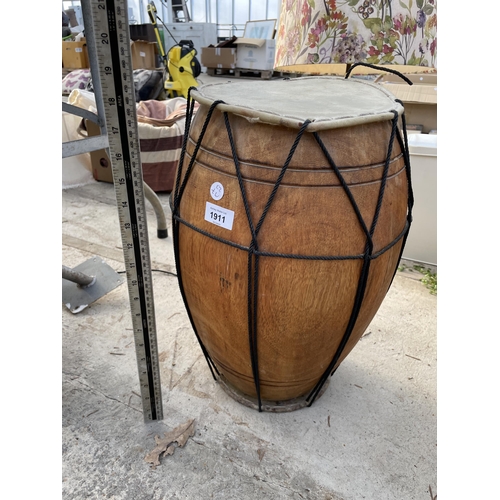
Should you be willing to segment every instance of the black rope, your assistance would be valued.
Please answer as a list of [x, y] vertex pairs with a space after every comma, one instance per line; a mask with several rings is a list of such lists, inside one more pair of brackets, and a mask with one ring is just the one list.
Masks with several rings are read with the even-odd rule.
[[[262, 225], [284, 176], [302, 136], [310, 122], [310, 120], [306, 120], [301, 127], [291, 148], [287, 158], [264, 209], [256, 228], [255, 234], [257, 235]], [[256, 360], [256, 372], [257, 370], [256, 386], [258, 397], [259, 412], [262, 412], [260, 389], [260, 382], [258, 368], [257, 335], [257, 314], [258, 292], [258, 283], [259, 255], [255, 255], [254, 281], [253, 288], [253, 347]]]
[[188, 90], [188, 103], [186, 111], [186, 118], [185, 131], [177, 175], [174, 205], [172, 212], [172, 221], [174, 248], [174, 254], [180, 292], [187, 311], [188, 316], [194, 332], [208, 365], [214, 379], [217, 380], [215, 373], [220, 377], [220, 374], [215, 364], [211, 358], [199, 335], [192, 316], [188, 303], [183, 284], [180, 262], [179, 239], [179, 209], [181, 199], [198, 151], [211, 118], [214, 108], [223, 101], [215, 101], [210, 108], [197, 141], [191, 160], [185, 174], [182, 184], [179, 189], [181, 181], [181, 171], [183, 167], [184, 158], [194, 107], [194, 100], [192, 100], [190, 94], [192, 87]]
[[251, 242], [248, 248], [247, 273], [247, 318], [249, 345], [252, 371], [258, 402], [258, 411], [262, 412], [260, 389], [260, 383], [258, 363], [256, 329], [256, 314], [253, 313], [256, 311], [255, 303], [256, 299], [255, 288], [255, 281], [252, 277], [256, 271], [252, 274], [253, 266], [253, 253], [257, 246], [256, 234], [252, 219], [240, 168], [240, 165], [227, 112], [224, 112], [224, 120], [235, 167], [238, 182], [251, 235]]
[[[407, 172], [408, 198], [408, 206], [410, 219], [411, 223], [411, 214], [414, 203], [414, 195], [412, 186], [411, 175], [411, 169], [409, 147], [407, 131], [406, 124], [406, 117], [404, 111], [401, 116], [402, 124], [403, 136], [403, 140], [398, 133], [398, 139], [405, 158], [405, 164]], [[400, 103], [404, 108], [404, 103], [400, 100], [396, 98], [396, 102]]]
[[401, 73], [386, 66], [379, 66], [367, 63], [358, 62], [353, 64], [352, 64], [346, 73], [345, 78], [346, 79], [349, 77], [353, 69], [358, 66], [363, 66], [377, 70], [383, 71], [384, 72], [388, 72], [396, 75], [403, 79], [404, 81], [410, 85], [414, 85], [412, 81]]
[[243, 182], [243, 180], [240, 169], [240, 164], [237, 153], [230, 124], [229, 119], [227, 112], [224, 112], [224, 119], [229, 142], [232, 154], [239, 186], [241, 192], [246, 215], [250, 230], [252, 238], [252, 242], [256, 245], [256, 234], [253, 223], [246, 194], [246, 191]]
[[180, 200], [186, 187], [187, 183], [195, 162], [196, 158], [198, 152], [207, 129], [212, 115], [215, 108], [224, 101], [218, 100], [213, 102], [209, 109], [208, 113], [197, 141], [190, 161], [183, 180], [178, 192], [176, 199], [174, 199], [174, 213], [178, 215]]
[[[405, 247], [412, 221], [412, 211], [414, 203], [414, 197], [412, 185], [410, 158], [405, 113], [401, 115], [403, 135], [402, 139], [399, 129], [397, 135], [398, 141], [403, 152], [407, 177], [408, 200], [406, 229], [399, 254], [398, 262], [401, 260]], [[388, 289], [390, 288], [397, 273], [397, 265], [389, 284]], [[405, 107], [404, 106], [403, 102], [397, 99], [395, 100]]]
[[365, 223], [358, 206], [347, 183], [341, 173], [317, 132], [316, 131], [313, 135], [327, 159], [330, 166], [335, 173], [349, 200], [358, 220], [367, 239], [371, 242], [371, 236]]
[[[335, 354], [332, 360], [313, 389], [307, 397], [308, 406], [312, 405], [329, 376], [333, 375], [332, 371], [340, 358], [351, 336], [353, 330], [357, 321], [364, 297], [368, 280], [373, 248], [373, 242], [372, 238], [377, 225], [378, 220], [383, 200], [385, 189], [397, 127], [398, 115], [396, 111], [393, 111], [394, 117], [392, 121], [392, 129], [387, 152], [376, 208], [369, 233], [367, 237], [362, 267], [358, 283], [353, 307], [348, 324]], [[358, 211], [363, 228], [367, 229], [358, 208]], [[352, 199], [353, 207], [358, 207], [354, 199]]]
[[398, 117], [398, 113], [393, 110], [393, 115], [391, 135], [389, 140], [388, 151], [384, 168], [377, 204], [374, 217], [372, 223], [370, 231], [370, 235], [373, 236], [379, 217], [384, 195], [387, 179], [395, 137], [396, 136]]
[[174, 195], [171, 199], [173, 198], [174, 206], [177, 206], [177, 201], [180, 187], [180, 183], [182, 171], [188, 138], [192, 119], [194, 112], [195, 101], [191, 97], [191, 90], [196, 88], [191, 86], [188, 90], [187, 97], [186, 115], [184, 133], [182, 147], [177, 169], [175, 186]]
[[178, 240], [179, 242], [179, 224], [173, 220], [172, 228], [173, 228], [174, 251], [175, 263], [177, 271], [179, 289], [184, 303], [186, 307], [187, 313], [192, 327], [196, 337], [204, 355], [214, 380], [217, 380], [215, 373], [219, 376], [220, 375], [216, 366], [211, 358], [198, 333], [190, 310], [188, 304], [182, 280], [182, 275], [180, 265], [180, 256]]
[[254, 227], [247, 198], [240, 167], [240, 164], [234, 142], [228, 114], [224, 112], [224, 117], [226, 128], [235, 166], [238, 181], [251, 234], [251, 242], [248, 248], [248, 259], [247, 266], [248, 278], [247, 301], [248, 329], [251, 363], [258, 403], [258, 411], [262, 411], [257, 341], [258, 280], [259, 276], [259, 261], [260, 253], [258, 247], [257, 235], [263, 223], [297, 147], [303, 134], [311, 120], [306, 120], [302, 125], [295, 139], [263, 211], [263, 212], [255, 229]]
[[265, 206], [264, 210], [258, 223], [256, 230], [256, 234], [258, 234], [275, 196], [285, 174], [292, 159], [296, 149], [301, 139], [301, 138], [307, 127], [311, 122], [310, 120], [305, 120], [300, 129], [290, 150], [286, 160], [276, 181], [271, 194]]
[[259, 363], [257, 345], [257, 300], [258, 278], [258, 268], [259, 256], [253, 256], [254, 241], [252, 241], [248, 255], [248, 301], [247, 305], [248, 317], [248, 333], [252, 371], [255, 385], [258, 403], [258, 411], [262, 412], [262, 407], [259, 370]]
[[[361, 260], [364, 258], [364, 254], [336, 256], [314, 255], [289, 254], [269, 252], [258, 250], [253, 250], [253, 254], [258, 256], [265, 257], [287, 258], [291, 259], [308, 260], [331, 261], [356, 260]], [[193, 230], [205, 236], [232, 247], [246, 252], [250, 251], [250, 247], [233, 242], [212, 234], [194, 225], [178, 216], [173, 216], [176, 220]], [[376, 253], [372, 254], [371, 258], [376, 259], [395, 245], [404, 237], [408, 230], [408, 223], [406, 223], [404, 228], [396, 238]]]

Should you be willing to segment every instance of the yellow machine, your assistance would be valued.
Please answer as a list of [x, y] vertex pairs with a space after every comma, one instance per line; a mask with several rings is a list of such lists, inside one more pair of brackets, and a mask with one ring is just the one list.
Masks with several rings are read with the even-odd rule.
[[187, 98], [189, 88], [198, 86], [196, 78], [201, 72], [201, 66], [196, 57], [197, 52], [191, 40], [182, 40], [178, 43], [169, 49], [166, 55], [156, 22], [157, 16], [157, 12], [154, 3], [150, 2], [147, 7], [148, 14], [154, 29], [160, 54], [168, 74], [168, 79], [165, 79], [164, 86], [166, 93], [169, 98], [177, 97], [181, 96]]

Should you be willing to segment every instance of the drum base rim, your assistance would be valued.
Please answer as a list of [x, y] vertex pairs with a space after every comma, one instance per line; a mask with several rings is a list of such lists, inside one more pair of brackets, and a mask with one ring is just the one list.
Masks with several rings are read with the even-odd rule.
[[[300, 397], [282, 401], [261, 400], [261, 408], [262, 412], [280, 413], [290, 412], [298, 410], [308, 406], [307, 395], [305, 395]], [[242, 392], [227, 381], [221, 373], [217, 380], [217, 381], [225, 392], [233, 399], [243, 405], [255, 410], [259, 410], [258, 399], [247, 395]], [[316, 398], [317, 399], [323, 395], [330, 382], [328, 377]]]

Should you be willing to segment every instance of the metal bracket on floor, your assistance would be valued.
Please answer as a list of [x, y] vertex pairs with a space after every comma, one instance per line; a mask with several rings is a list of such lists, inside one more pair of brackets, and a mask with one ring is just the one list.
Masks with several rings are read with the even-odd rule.
[[67, 308], [74, 314], [81, 312], [91, 304], [105, 295], [123, 283], [126, 279], [117, 273], [99, 257], [95, 256], [74, 268], [70, 268], [66, 266], [62, 266], [62, 299]]

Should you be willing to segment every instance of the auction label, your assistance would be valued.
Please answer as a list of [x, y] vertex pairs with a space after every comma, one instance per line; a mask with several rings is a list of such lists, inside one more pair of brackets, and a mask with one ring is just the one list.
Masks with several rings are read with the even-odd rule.
[[221, 199], [223, 197], [224, 193], [224, 189], [223, 185], [219, 182], [214, 182], [211, 186], [210, 191], [212, 198], [217, 201]]
[[229, 230], [232, 230], [233, 223], [234, 217], [234, 211], [220, 207], [209, 202], [206, 201], [205, 220], [218, 226], [223, 227]]

